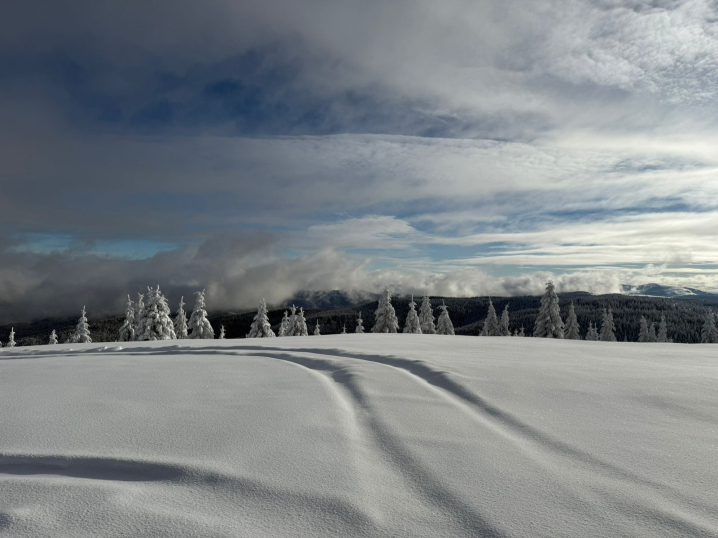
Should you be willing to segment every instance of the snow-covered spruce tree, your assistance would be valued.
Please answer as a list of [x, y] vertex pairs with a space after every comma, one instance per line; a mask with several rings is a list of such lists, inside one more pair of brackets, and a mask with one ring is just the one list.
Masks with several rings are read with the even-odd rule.
[[345, 335], [347, 334], [346, 329], [346, 324], [344, 324], [342, 330], [341, 334]]
[[303, 311], [303, 307], [300, 307], [299, 312], [295, 317], [295, 320], [293, 326], [293, 336], [308, 336], [308, 329]]
[[541, 304], [538, 316], [535, 325], [533, 337], [556, 338], [560, 339], [564, 338], [564, 325], [560, 316], [559, 299], [555, 291], [553, 282], [549, 281], [546, 286], [546, 290], [541, 299]]
[[610, 308], [607, 311], [605, 307], [603, 310], [602, 322], [599, 337], [599, 341], [616, 342], [617, 340], [615, 334], [615, 325], [614, 327], [612, 312]]
[[665, 315], [662, 314], [657, 336], [657, 342], [662, 343], [667, 343], [669, 340], [667, 333], [667, 326], [666, 322]]
[[486, 318], [482, 329], [481, 336], [501, 336], [501, 330], [499, 322], [491, 299], [489, 299], [489, 304]]
[[221, 325], [220, 330], [219, 339], [225, 339], [225, 329], [224, 325]]
[[70, 338], [70, 343], [93, 343], [91, 338], [84, 305], [82, 311], [74, 332]]
[[188, 338], [195, 339], [214, 339], [214, 331], [207, 317], [207, 313], [205, 309], [205, 290], [198, 292], [194, 292], [197, 297], [195, 306], [189, 321], [188, 328], [191, 331]]
[[588, 341], [596, 341], [599, 339], [598, 334], [596, 327], [593, 322], [589, 322], [589, 327], [586, 334], [585, 340]]
[[135, 340], [135, 308], [134, 303], [131, 299], [128, 293], [127, 299], [125, 319], [119, 331], [119, 342], [129, 342]]
[[295, 336], [297, 321], [297, 311], [296, 307], [292, 304], [291, 310], [291, 314], [288, 319], [286, 328], [284, 336]]
[[566, 323], [564, 329], [564, 338], [566, 339], [581, 340], [580, 329], [575, 312], [573, 302], [569, 306], [569, 312]]
[[135, 335], [136, 341], [151, 341], [176, 339], [173, 323], [171, 317], [171, 312], [167, 300], [161, 292], [158, 284], [157, 288], [148, 287], [142, 318]]
[[704, 322], [701, 333], [701, 343], [718, 343], [718, 328], [716, 327], [715, 316], [711, 310], [706, 311]]
[[136, 311], [135, 309], [134, 330], [133, 337], [136, 341], [139, 329], [142, 325], [145, 313], [144, 294], [138, 293], [138, 299], [135, 305]]
[[509, 325], [510, 325], [509, 318], [509, 307], [507, 302], [502, 314], [500, 321], [500, 326], [501, 336], [511, 336], [511, 331]]
[[361, 311], [358, 316], [357, 323], [355, 331], [355, 333], [359, 334], [363, 334], [364, 332], [363, 321], [361, 317]]
[[264, 338], [275, 337], [275, 334], [272, 329], [268, 319], [267, 308], [265, 299], [262, 299], [259, 305], [257, 313], [253, 319], [253, 322], [251, 326], [250, 331], [247, 335], [247, 338]]
[[657, 337], [655, 327], [655, 322], [652, 322], [649, 328], [649, 342], [653, 343], [657, 342]]
[[319, 322], [317, 319], [314, 331], [314, 333], [312, 333], [316, 336], [321, 335], [321, 334]]
[[420, 321], [421, 330], [423, 334], [436, 334], [436, 329], [433, 312], [431, 305], [429, 296], [424, 296], [421, 304], [419, 317]]
[[520, 330], [517, 335], [519, 337], [525, 337], [525, 331], [523, 325], [520, 329]]
[[642, 343], [649, 342], [649, 332], [647, 320], [644, 316], [641, 316], [640, 321], [640, 327], [638, 341]]
[[378, 307], [375, 314], [375, 324], [372, 329], [372, 332], [377, 333], [396, 333], [400, 327], [393, 307], [391, 303], [391, 294], [387, 286], [385, 288], [378, 302]]
[[58, 344], [58, 340], [55, 329], [54, 331], [53, 329], [52, 331], [49, 338], [48, 345], [53, 345]]
[[11, 331], [10, 331], [8, 343], [6, 347], [10, 347], [11, 348], [16, 346], [14, 328], [11, 328]]
[[277, 336], [280, 337], [288, 336], [287, 331], [289, 327], [289, 320], [288, 313], [285, 309], [283, 318], [281, 321]]
[[446, 305], [442, 301], [442, 305], [440, 306], [441, 312], [437, 322], [437, 334], [442, 335], [453, 335], [455, 334], [453, 325], [450, 319]]
[[174, 325], [175, 333], [177, 339], [188, 339], [188, 327], [187, 322], [186, 313], [184, 309], [185, 304], [182, 296], [180, 300], [179, 305], [176, 316], [174, 321]]
[[413, 294], [411, 300], [409, 304], [409, 311], [406, 319], [405, 326], [403, 330], [404, 333], [415, 334], [422, 334], [422, 331], [419, 317], [415, 309], [416, 305], [413, 299]]

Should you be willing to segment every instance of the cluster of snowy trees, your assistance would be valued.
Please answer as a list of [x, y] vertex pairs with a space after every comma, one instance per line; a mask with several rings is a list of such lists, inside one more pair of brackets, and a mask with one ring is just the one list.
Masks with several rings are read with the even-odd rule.
[[[124, 322], [119, 328], [118, 342], [163, 340], [193, 338], [210, 339], [214, 338], [214, 331], [207, 317], [205, 306], [205, 291], [196, 292], [196, 304], [188, 322], [184, 308], [185, 304], [182, 296], [174, 321], [172, 317], [168, 302], [158, 286], [154, 288], [148, 287], [146, 294], [138, 293], [138, 300], [134, 303], [128, 294]], [[71, 334], [66, 343], [92, 343], [85, 307], [83, 306], [82, 312], [75, 329]], [[48, 344], [58, 344], [57, 332], [53, 330], [49, 337]], [[14, 330], [11, 330], [9, 347], [15, 347]], [[224, 334], [224, 327], [221, 327], [220, 339]]]
[[[71, 334], [66, 343], [92, 343], [85, 307], [83, 306], [82, 312], [75, 329]], [[9, 340], [5, 347], [16, 347], [14, 327], [10, 329]], [[58, 344], [58, 338], [55, 330], [52, 330], [48, 340], [48, 344]], [[0, 341], [0, 347], [2, 347], [2, 343]]]
[[[538, 337], [581, 340], [580, 330], [573, 304], [570, 305], [568, 316], [565, 323], [560, 316], [559, 299], [552, 281], [548, 281], [546, 290], [541, 300], [541, 305], [534, 329], [533, 337]], [[612, 310], [604, 308], [600, 330], [591, 323], [586, 336], [586, 340], [601, 341], [616, 341]]]
[[[416, 304], [412, 297], [404, 326], [403, 332], [410, 334], [428, 334], [455, 335], [454, 329], [445, 304], [439, 306], [441, 312], [436, 323], [429, 296], [423, 298], [419, 313], [416, 312]], [[385, 288], [379, 300], [375, 316], [375, 324], [372, 328], [372, 333], [399, 333], [399, 322], [391, 302], [391, 294], [388, 288]], [[358, 323], [356, 332], [363, 332], [363, 327]]]
[[641, 316], [640, 321], [640, 329], [638, 341], [641, 342], [671, 342], [672, 340], [668, 337], [666, 320], [664, 315], [662, 315], [659, 325], [658, 331], [656, 332], [655, 322], [652, 322], [649, 327], [648, 322], [644, 316]]
[[[552, 281], [548, 281], [546, 290], [541, 300], [541, 305], [534, 329], [534, 337], [555, 338], [581, 340], [580, 329], [574, 309], [573, 302], [570, 306], [568, 315], [565, 324], [560, 316], [559, 301]], [[604, 308], [600, 328], [590, 323], [585, 340], [615, 342], [616, 340], [612, 310]], [[673, 341], [668, 337], [665, 315], [662, 315], [657, 334], [654, 322], [649, 327], [646, 318], [642, 316], [639, 342], [660, 342], [665, 343]], [[716, 335], [716, 342], [718, 342], [718, 331], [716, 331], [713, 314], [709, 312], [710, 318], [713, 322], [713, 330]]]
[[505, 307], [499, 320], [491, 299], [489, 299], [489, 305], [486, 319], [483, 326], [483, 329], [480, 335], [483, 336], [515, 336], [524, 337], [525, 335], [523, 325], [520, 330], [515, 329], [512, 334], [509, 325], [509, 310], [508, 303]]
[[[548, 281], [545, 292], [541, 299], [541, 304], [534, 328], [533, 337], [581, 340], [580, 328], [572, 302], [569, 309], [565, 323], [560, 315], [559, 300], [553, 282]], [[509, 327], [509, 318], [508, 305], [506, 305], [500, 319], [498, 317], [490, 299], [487, 316], [480, 336], [525, 336], [523, 327], [512, 333]], [[585, 339], [591, 341], [603, 341], [616, 342], [615, 326], [611, 309], [603, 308], [600, 327], [590, 323]], [[649, 326], [645, 317], [641, 316], [641, 330], [638, 342], [672, 342], [668, 335], [665, 316], [662, 314], [657, 332], [654, 322]], [[702, 332], [702, 341], [706, 343], [718, 343], [718, 331], [714, 314], [708, 310]]]
[[139, 292], [135, 303], [128, 294], [126, 306], [125, 319], [119, 331], [119, 342], [168, 340], [179, 339], [213, 339], [215, 334], [207, 316], [204, 290], [195, 293], [196, 297], [194, 308], [188, 322], [183, 297], [181, 297], [175, 318], [173, 320], [168, 302], [158, 286], [156, 288], [148, 287], [146, 295]]
[[[437, 322], [435, 319], [429, 297], [424, 297], [419, 314], [416, 310], [416, 304], [411, 297], [410, 308], [402, 332], [412, 334], [431, 334], [454, 335], [454, 328], [445, 305], [440, 305], [441, 313]], [[394, 308], [391, 302], [392, 297], [389, 289], [385, 288], [378, 302], [378, 306], [375, 315], [375, 323], [370, 332], [375, 333], [400, 333], [400, 325]], [[308, 332], [303, 310], [300, 308], [298, 313], [293, 305], [290, 316], [286, 310], [279, 328], [279, 336], [307, 336]], [[363, 321], [359, 312], [354, 332], [360, 334], [365, 332]], [[318, 319], [312, 334], [321, 336], [321, 329]], [[345, 324], [341, 334], [347, 334]], [[259, 317], [262, 311], [262, 305], [257, 315]], [[264, 305], [265, 316], [266, 320], [266, 305]], [[251, 331], [248, 337], [253, 336]], [[273, 332], [270, 336], [274, 336]]]

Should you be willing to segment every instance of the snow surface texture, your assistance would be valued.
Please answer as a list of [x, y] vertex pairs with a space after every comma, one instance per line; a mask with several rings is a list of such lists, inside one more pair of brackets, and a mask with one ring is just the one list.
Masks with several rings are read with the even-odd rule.
[[0, 535], [27, 537], [174, 537], [197, 536], [306, 537], [526, 537], [715, 536], [718, 531], [718, 416], [716, 412], [718, 361], [713, 346], [592, 342], [522, 338], [480, 338], [427, 335], [354, 334], [303, 338], [125, 343], [111, 347], [85, 343], [1, 350], [0, 355]]

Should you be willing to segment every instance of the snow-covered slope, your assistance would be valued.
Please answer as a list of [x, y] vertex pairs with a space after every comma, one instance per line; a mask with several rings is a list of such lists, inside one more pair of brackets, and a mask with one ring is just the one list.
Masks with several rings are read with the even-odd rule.
[[715, 536], [718, 531], [718, 354], [713, 346], [603, 343], [527, 339], [364, 334], [299, 338], [123, 344], [123, 348], [89, 344], [7, 349], [0, 351], [0, 535], [36, 537], [156, 537], [217, 536], [528, 537]]
[[640, 285], [621, 285], [622, 293], [626, 295], [655, 297], [672, 298], [703, 297], [716, 297], [715, 294], [693, 288], [685, 287], [676, 287], [660, 285], [660, 284], [651, 283]]

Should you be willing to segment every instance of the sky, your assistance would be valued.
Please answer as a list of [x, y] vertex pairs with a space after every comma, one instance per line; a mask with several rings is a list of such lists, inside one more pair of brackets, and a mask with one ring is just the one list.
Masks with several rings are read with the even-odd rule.
[[262, 298], [278, 305], [301, 290], [375, 291], [387, 284], [397, 293], [463, 296], [536, 294], [551, 277], [560, 291], [618, 292], [621, 284], [660, 283], [718, 291], [718, 7], [713, 0], [283, 0], [127, 1], [122, 2], [9, 0], [0, 19], [0, 311], [0, 323], [77, 313], [86, 304], [90, 318], [121, 313], [125, 296], [158, 284], [167, 292], [173, 309], [180, 296], [206, 287], [209, 309], [249, 309]]

